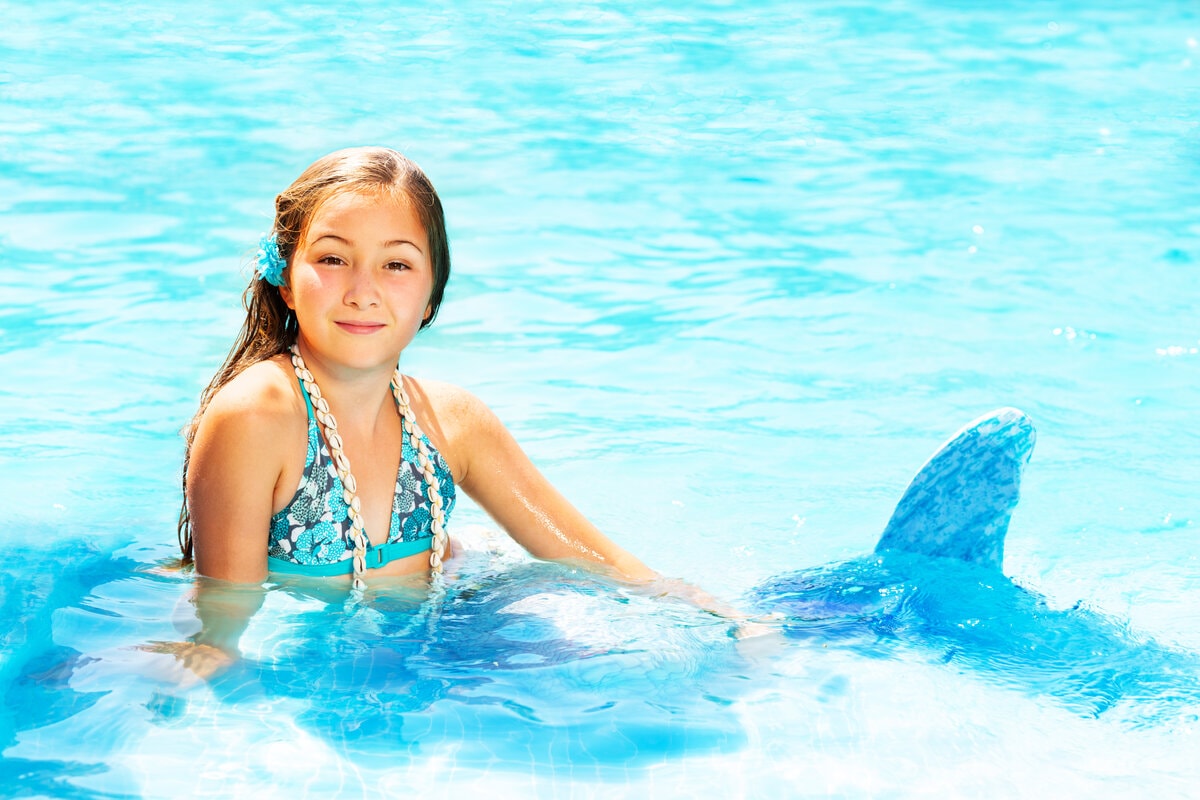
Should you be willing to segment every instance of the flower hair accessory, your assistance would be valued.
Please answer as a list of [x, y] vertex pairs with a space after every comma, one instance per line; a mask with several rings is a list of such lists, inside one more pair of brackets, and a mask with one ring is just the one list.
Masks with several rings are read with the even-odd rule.
[[287, 265], [285, 261], [279, 253], [277, 235], [272, 233], [264, 235], [260, 241], [260, 247], [257, 253], [256, 264], [256, 271], [260, 280], [265, 280], [276, 287], [285, 285], [283, 272]]

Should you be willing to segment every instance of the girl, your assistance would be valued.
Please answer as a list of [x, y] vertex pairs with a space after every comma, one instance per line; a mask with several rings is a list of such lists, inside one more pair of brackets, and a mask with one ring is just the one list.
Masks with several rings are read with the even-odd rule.
[[[400, 375], [396, 363], [417, 332], [435, 319], [451, 269], [442, 205], [427, 176], [412, 162], [391, 149], [368, 147], [339, 150], [316, 161], [277, 199], [274, 224], [259, 253], [257, 273], [245, 295], [247, 316], [235, 346], [201, 397], [200, 409], [187, 429], [183, 479], [185, 496], [178, 530], [185, 563], [193, 559], [199, 575], [235, 583], [261, 583], [270, 572], [350, 577], [359, 589], [374, 577], [438, 571], [453, 550], [444, 530], [459, 488], [467, 493], [534, 557], [572, 559], [630, 581], [654, 580], [658, 575], [603, 535], [547, 482], [493, 413], [471, 393], [452, 385]], [[728, 608], [691, 588], [683, 592], [696, 605], [723, 612]]]

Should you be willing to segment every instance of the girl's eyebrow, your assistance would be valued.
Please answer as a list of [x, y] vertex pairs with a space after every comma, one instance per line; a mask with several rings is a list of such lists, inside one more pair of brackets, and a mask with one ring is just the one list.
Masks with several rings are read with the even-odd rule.
[[[405, 239], [395, 239], [383, 243], [382, 247], [389, 247], [399, 245], [410, 245], [424, 255], [423, 249], [413, 241]], [[349, 246], [353, 246], [352, 242], [345, 238], [332, 233], [326, 233], [312, 240], [311, 244], [314, 245], [326, 238], [335, 240]]]

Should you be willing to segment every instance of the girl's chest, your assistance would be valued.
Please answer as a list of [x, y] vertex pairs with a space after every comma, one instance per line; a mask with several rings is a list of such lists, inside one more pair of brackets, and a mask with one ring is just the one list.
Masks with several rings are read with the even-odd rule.
[[397, 424], [397, 430], [383, 434], [371, 441], [362, 440], [344, 442], [344, 452], [349, 462], [354, 492], [358, 499], [360, 519], [370, 542], [375, 545], [387, 542], [392, 527], [397, 495], [402, 495], [411, 489], [401, 478], [403, 467], [401, 435]]

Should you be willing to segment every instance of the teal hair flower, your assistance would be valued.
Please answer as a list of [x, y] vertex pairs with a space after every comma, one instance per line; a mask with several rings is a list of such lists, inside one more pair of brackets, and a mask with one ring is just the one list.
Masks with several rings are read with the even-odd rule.
[[285, 285], [283, 272], [287, 265], [285, 260], [281, 257], [278, 247], [277, 235], [272, 233], [264, 235], [260, 241], [260, 247], [257, 253], [256, 264], [256, 271], [260, 280], [265, 280], [276, 287]]

